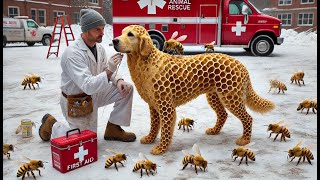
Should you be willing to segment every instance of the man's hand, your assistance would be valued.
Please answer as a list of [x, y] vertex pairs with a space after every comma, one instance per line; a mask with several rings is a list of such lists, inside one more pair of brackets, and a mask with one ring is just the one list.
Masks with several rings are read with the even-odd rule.
[[107, 62], [107, 69], [112, 72], [115, 72], [117, 68], [118, 64], [120, 64], [122, 60], [123, 56], [122, 54], [118, 53], [117, 53], [112, 56], [110, 58]]
[[117, 87], [121, 96], [126, 97], [132, 90], [132, 85], [128, 83], [121, 79], [119, 81], [118, 79], [117, 86]]

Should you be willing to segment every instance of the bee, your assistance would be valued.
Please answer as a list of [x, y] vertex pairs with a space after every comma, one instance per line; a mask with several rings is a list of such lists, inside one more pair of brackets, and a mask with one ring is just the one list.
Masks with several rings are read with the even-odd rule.
[[35, 74], [26, 74], [24, 79], [23, 80], [21, 85], [24, 85], [24, 91], [27, 85], [28, 85], [31, 90], [31, 88], [30, 83], [35, 91], [34, 83], [35, 85], [36, 83], [39, 89], [39, 83], [37, 82], [41, 82], [41, 80], [40, 76], [39, 76]]
[[36, 178], [33, 172], [35, 170], [39, 171], [39, 176], [41, 176], [40, 169], [38, 168], [42, 168], [45, 169], [44, 164], [44, 163], [48, 163], [40, 160], [32, 160], [28, 158], [26, 158], [30, 160], [29, 161], [28, 163], [24, 163], [18, 170], [17, 175], [17, 177], [21, 177], [22, 175], [22, 180], [24, 179], [26, 172], [29, 178], [29, 171], [31, 172], [32, 176], [33, 176], [35, 180]]
[[185, 156], [182, 161], [183, 166], [182, 170], [184, 170], [187, 166], [190, 162], [190, 164], [195, 166], [195, 171], [197, 175], [197, 167], [198, 165], [200, 169], [202, 172], [202, 167], [204, 172], [207, 167], [208, 163], [201, 155], [199, 147], [197, 144], [194, 144], [192, 148], [195, 153], [196, 151], [196, 155], [189, 154], [186, 150], [182, 150], [182, 151]]
[[10, 155], [9, 151], [13, 151], [14, 153], [14, 146], [11, 144], [3, 144], [3, 155], [7, 155], [7, 158], [10, 159]]
[[306, 158], [308, 162], [312, 165], [311, 160], [314, 160], [314, 157], [310, 149], [311, 147], [311, 145], [310, 145], [307, 147], [305, 147], [301, 148], [300, 146], [302, 145], [303, 141], [301, 140], [296, 146], [291, 149], [289, 149], [287, 159], [291, 158], [290, 162], [292, 162], [292, 161], [295, 157], [299, 157], [299, 159], [296, 165], [298, 165], [302, 157], [303, 157], [303, 161], [304, 163]]
[[183, 35], [176, 39], [175, 38], [178, 34], [178, 33], [176, 30], [172, 35], [170, 39], [164, 42], [164, 52], [166, 52], [170, 54], [177, 54], [182, 55], [184, 53], [184, 49], [182, 44], [180, 42], [184, 41], [187, 37], [187, 35]]
[[213, 54], [214, 50], [214, 47], [215, 41], [211, 41], [213, 42], [204, 45], [205, 50], [206, 48], [206, 54], [208, 52], [212, 52]]
[[303, 109], [307, 108], [307, 113], [305, 114], [308, 114], [310, 108], [312, 108], [312, 111], [316, 114], [315, 110], [317, 110], [317, 102], [310, 100], [303, 100], [299, 105], [297, 109], [297, 111], [301, 110], [302, 113]]
[[140, 152], [139, 154], [139, 158], [142, 160], [137, 161], [133, 169], [133, 172], [135, 172], [139, 170], [141, 170], [141, 178], [142, 176], [142, 170], [145, 169], [147, 175], [149, 176], [148, 171], [151, 172], [152, 175], [154, 175], [153, 172], [157, 172], [156, 167], [157, 169], [157, 165], [148, 159], [146, 157], [143, 153]]
[[274, 139], [274, 141], [275, 141], [278, 135], [281, 134], [281, 138], [280, 141], [284, 140], [284, 142], [285, 140], [286, 142], [285, 137], [290, 138], [290, 133], [287, 127], [279, 125], [284, 122], [286, 121], [283, 120], [275, 124], [269, 124], [268, 127], [267, 131], [271, 131], [270, 134], [269, 138], [270, 138], [272, 133], [276, 133], [277, 134]]
[[185, 125], [187, 128], [188, 133], [189, 131], [189, 126], [191, 130], [191, 128], [193, 128], [195, 121], [193, 119], [187, 118], [182, 118], [178, 123], [179, 128], [177, 129], [180, 129], [182, 125], [183, 129], [184, 132], [185, 130]]
[[286, 85], [283, 83], [277, 80], [270, 80], [269, 83], [270, 81], [270, 86], [269, 93], [273, 87], [274, 89], [275, 87], [275, 91], [278, 87], [279, 91], [278, 93], [279, 95], [280, 91], [282, 91], [284, 95], [284, 91], [288, 90], [287, 89]]
[[291, 80], [291, 85], [294, 81], [296, 85], [298, 81], [299, 86], [301, 86], [300, 81], [302, 81], [303, 83], [304, 86], [305, 84], [304, 83], [303, 77], [304, 79], [304, 72], [303, 71], [297, 72], [293, 74], [290, 80]]
[[248, 148], [256, 143], [254, 142], [252, 142], [244, 146], [240, 146], [234, 149], [233, 150], [231, 155], [232, 159], [235, 155], [234, 162], [238, 157], [242, 157], [239, 164], [240, 165], [244, 157], [246, 158], [246, 163], [248, 166], [247, 160], [248, 162], [248, 158], [253, 161], [255, 161], [255, 156], [254, 151], [258, 151], [257, 150], [251, 149]]
[[125, 154], [117, 153], [112, 151], [112, 150], [109, 149], [105, 150], [111, 152], [115, 155], [111, 156], [109, 156], [106, 160], [105, 164], [105, 168], [108, 168], [112, 166], [112, 164], [114, 164], [117, 171], [118, 171], [117, 164], [115, 163], [119, 163], [124, 167], [123, 163], [122, 162], [122, 161], [126, 161], [127, 158]]

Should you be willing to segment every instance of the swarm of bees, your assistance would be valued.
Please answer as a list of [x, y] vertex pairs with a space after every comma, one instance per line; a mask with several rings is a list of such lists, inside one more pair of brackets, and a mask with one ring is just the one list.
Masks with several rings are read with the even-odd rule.
[[164, 42], [164, 52], [166, 52], [170, 54], [177, 55], [175, 54], [182, 55], [184, 53], [184, 49], [182, 44], [180, 42], [184, 41], [187, 37], [187, 35], [183, 35], [175, 39], [178, 34], [178, 33], [176, 30], [172, 35], [170, 39]]
[[14, 152], [14, 146], [11, 144], [3, 144], [3, 155], [6, 155], [8, 159], [10, 159], [10, 155], [9, 151], [10, 151]]
[[297, 165], [298, 165], [302, 157], [303, 157], [303, 161], [304, 163], [306, 158], [308, 162], [312, 165], [311, 160], [314, 160], [314, 157], [311, 151], [310, 152], [311, 145], [310, 145], [307, 147], [305, 147], [301, 148], [300, 146], [302, 145], [303, 141], [301, 140], [296, 146], [291, 149], [289, 149], [287, 159], [291, 158], [290, 162], [292, 162], [292, 161], [295, 157], [299, 157], [299, 159], [297, 163]]
[[105, 168], [109, 168], [110, 167], [114, 164], [117, 171], [118, 171], [117, 164], [115, 163], [119, 163], [124, 167], [123, 163], [122, 162], [122, 161], [126, 161], [127, 157], [125, 154], [117, 153], [109, 149], [105, 150], [114, 154], [113, 156], [109, 156], [106, 160], [105, 164]]
[[235, 155], [234, 162], [238, 157], [242, 157], [239, 164], [240, 165], [244, 157], [246, 158], [246, 163], [248, 166], [247, 160], [248, 162], [248, 158], [253, 161], [255, 161], [255, 156], [254, 151], [258, 151], [257, 150], [251, 149], [248, 148], [256, 143], [254, 142], [252, 142], [244, 146], [240, 146], [234, 149], [233, 150], [231, 155], [232, 159]]
[[157, 173], [157, 165], [148, 159], [146, 157], [143, 153], [140, 152], [139, 155], [140, 160], [136, 161], [136, 163], [133, 169], [133, 172], [135, 172], [139, 170], [141, 170], [140, 172], [141, 174], [141, 178], [142, 176], [142, 171], [144, 168], [145, 170], [147, 175], [149, 176], [148, 171], [153, 175], [155, 174], [153, 172]]
[[278, 93], [279, 95], [280, 91], [284, 92], [282, 93], [285, 94], [284, 91], [287, 91], [287, 88], [285, 84], [277, 80], [270, 80], [269, 83], [270, 83], [270, 87], [269, 92], [270, 92], [272, 88], [279, 89]]
[[39, 75], [33, 74], [26, 74], [24, 79], [23, 80], [21, 85], [25, 86], [24, 87], [24, 91], [27, 85], [28, 85], [31, 90], [31, 84], [34, 90], [35, 90], [34, 84], [38, 84], [37, 85], [39, 89], [39, 83], [37, 82], [41, 82], [41, 79]]
[[195, 166], [195, 171], [197, 175], [197, 166], [199, 167], [202, 172], [202, 167], [204, 172], [207, 167], [208, 163], [201, 155], [199, 146], [196, 144], [194, 144], [192, 148], [195, 153], [196, 153], [195, 155], [189, 154], [186, 150], [182, 150], [183, 154], [185, 155], [182, 161], [183, 165], [182, 171], [183, 170], [187, 167], [187, 166], [190, 162], [190, 164]]
[[213, 42], [204, 45], [205, 50], [206, 48], [206, 53], [210, 52], [213, 53], [214, 51], [214, 47], [215, 41], [211, 41]]
[[301, 86], [300, 81], [302, 81], [303, 83], [304, 86], [305, 84], [304, 83], [303, 77], [304, 79], [304, 72], [303, 71], [299, 71], [299, 72], [294, 73], [291, 78], [290, 81], [291, 79], [291, 85], [294, 81], [296, 85], [298, 82], [299, 86]]
[[186, 127], [188, 132], [189, 132], [189, 126], [191, 130], [192, 129], [194, 125], [195, 121], [193, 119], [187, 118], [182, 118], [178, 123], [179, 128], [177, 129], [180, 129], [182, 125], [183, 129], [183, 131], [185, 131], [185, 127]]
[[281, 121], [275, 124], [269, 124], [268, 127], [267, 131], [271, 131], [269, 137], [270, 138], [272, 133], [276, 133], [276, 135], [274, 139], [274, 142], [280, 133], [281, 134], [281, 138], [280, 141], [284, 140], [284, 142], [285, 140], [286, 142], [285, 137], [290, 138], [290, 133], [287, 127], [285, 126], [283, 126], [279, 125], [285, 122], [284, 120]]
[[35, 180], [36, 179], [35, 174], [32, 172], [35, 170], [39, 171], [39, 176], [41, 176], [40, 169], [38, 168], [42, 168], [45, 169], [43, 162], [44, 163], [48, 163], [41, 160], [32, 160], [28, 158], [26, 158], [30, 161], [28, 163], [24, 163], [18, 170], [17, 175], [17, 177], [21, 177], [22, 175], [22, 180], [24, 179], [26, 174], [27, 174], [29, 178], [30, 174], [29, 173], [30, 171]]
[[312, 111], [316, 114], [315, 110], [317, 110], [317, 102], [310, 100], [303, 100], [298, 106], [297, 111], [301, 110], [302, 113], [303, 109], [307, 108], [307, 111], [306, 116], [308, 113], [310, 108], [312, 108]]

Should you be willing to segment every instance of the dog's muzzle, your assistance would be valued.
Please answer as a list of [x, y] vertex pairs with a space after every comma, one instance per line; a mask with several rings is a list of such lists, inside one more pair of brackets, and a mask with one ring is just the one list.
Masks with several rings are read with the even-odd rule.
[[118, 53], [120, 51], [118, 49], [119, 39], [114, 39], [112, 40], [114, 48]]

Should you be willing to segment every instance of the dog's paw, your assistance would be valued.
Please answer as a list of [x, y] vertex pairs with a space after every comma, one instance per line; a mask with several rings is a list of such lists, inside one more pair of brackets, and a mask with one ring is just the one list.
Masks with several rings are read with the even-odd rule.
[[242, 137], [241, 137], [236, 140], [236, 144], [240, 146], [243, 146], [250, 143], [250, 140], [246, 139]]
[[150, 153], [154, 155], [159, 155], [164, 153], [164, 151], [165, 153], [167, 149], [163, 147], [161, 148], [160, 146], [157, 146], [153, 147]]
[[219, 131], [215, 128], [210, 128], [206, 129], [206, 132], [204, 132], [208, 135], [215, 135], [219, 133], [221, 131]]
[[140, 139], [140, 143], [143, 144], [149, 144], [154, 143], [155, 139], [156, 138], [152, 138], [152, 137], [148, 135], [146, 136], [145, 136]]

